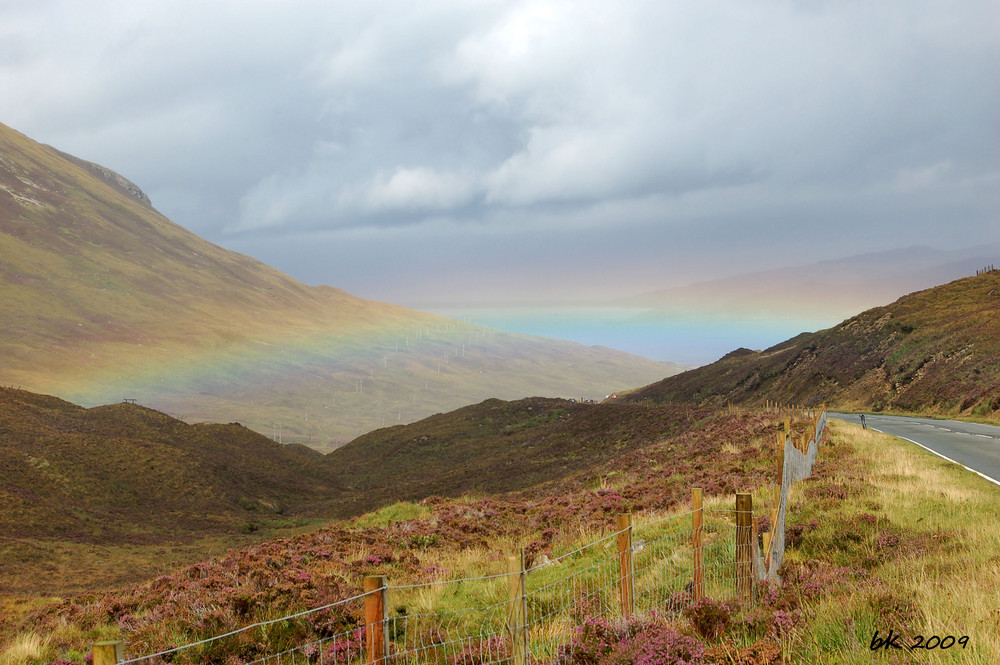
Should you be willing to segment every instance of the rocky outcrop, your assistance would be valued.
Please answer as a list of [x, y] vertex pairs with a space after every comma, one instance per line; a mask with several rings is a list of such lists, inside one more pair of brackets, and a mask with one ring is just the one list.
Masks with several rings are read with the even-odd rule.
[[134, 183], [123, 176], [107, 168], [95, 163], [84, 160], [60, 151], [56, 150], [61, 156], [97, 175], [117, 189], [150, 207], [153, 207], [150, 198]]

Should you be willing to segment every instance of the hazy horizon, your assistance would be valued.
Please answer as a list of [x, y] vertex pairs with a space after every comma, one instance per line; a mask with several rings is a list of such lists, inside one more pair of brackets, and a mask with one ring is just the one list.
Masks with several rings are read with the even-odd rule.
[[567, 337], [681, 362], [706, 362], [736, 341], [731, 330], [746, 327], [745, 346], [836, 322], [844, 307], [756, 325], [751, 317], [691, 327], [698, 316], [660, 319], [661, 329], [602, 311], [608, 301], [718, 278], [914, 246], [948, 250], [1000, 243], [1000, 77], [995, 76], [1000, 47], [996, 2], [875, 4], [803, 2], [510, 2], [176, 3], [47, 0], [0, 7], [0, 121], [41, 142], [115, 170], [139, 185], [163, 214], [212, 242], [250, 255], [309, 284], [329, 284], [362, 297], [441, 312], [527, 307], [536, 313], [518, 320], [524, 332], [557, 331]]

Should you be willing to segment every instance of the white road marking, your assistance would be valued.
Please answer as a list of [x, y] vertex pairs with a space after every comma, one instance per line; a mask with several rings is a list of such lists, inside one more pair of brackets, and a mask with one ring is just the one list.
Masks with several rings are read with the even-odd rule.
[[914, 440], [901, 436], [882, 431], [875, 428], [871, 428], [878, 432], [897, 437], [910, 442], [948, 461], [963, 467], [964, 468], [999, 486], [1000, 486], [1000, 480], [995, 479], [979, 471], [964, 465]]

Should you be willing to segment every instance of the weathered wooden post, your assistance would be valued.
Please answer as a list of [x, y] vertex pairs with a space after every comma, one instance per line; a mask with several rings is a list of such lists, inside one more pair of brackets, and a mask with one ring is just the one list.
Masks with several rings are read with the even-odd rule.
[[524, 568], [524, 550], [522, 549], [516, 554], [508, 557], [508, 630], [511, 642], [511, 665], [526, 665], [528, 652], [527, 631], [526, 574]]
[[388, 637], [385, 631], [385, 624], [388, 618], [387, 589], [387, 576], [366, 576], [364, 580], [365, 602], [366, 650], [366, 665], [380, 665], [385, 662], [388, 651]]
[[737, 527], [736, 532], [736, 586], [737, 596], [748, 603], [752, 601], [754, 575], [752, 558], [753, 554], [752, 541], [753, 534], [752, 521], [752, 495], [747, 493], [736, 494]]
[[780, 513], [782, 487], [780, 483], [774, 487], [772, 505], [769, 515], [770, 519], [770, 529], [763, 537], [765, 572], [769, 571], [771, 554], [774, 539], [777, 527], [778, 517]]
[[780, 485], [783, 480], [784, 458], [786, 445], [786, 436], [784, 432], [777, 432], [776, 434], [778, 469], [778, 482]]
[[692, 536], [693, 570], [692, 601], [696, 602], [704, 598], [703, 520], [703, 488], [692, 488]]
[[620, 514], [617, 519], [618, 531], [619, 583], [621, 613], [623, 617], [631, 616], [634, 612], [633, 583], [632, 538], [632, 529], [631, 514]]
[[124, 659], [124, 642], [121, 640], [109, 640], [95, 643], [92, 647], [92, 655], [93, 665], [115, 665]]

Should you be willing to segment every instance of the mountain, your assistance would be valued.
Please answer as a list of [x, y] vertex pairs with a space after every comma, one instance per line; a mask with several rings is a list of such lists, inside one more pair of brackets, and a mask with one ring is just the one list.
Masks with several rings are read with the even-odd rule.
[[901, 297], [890, 305], [869, 309], [830, 329], [800, 335], [763, 351], [738, 349], [710, 365], [667, 378], [628, 395], [628, 401], [685, 402], [717, 407], [728, 402], [758, 406], [766, 400], [813, 405], [825, 403], [832, 407], [881, 411], [909, 411], [997, 418], [1000, 401], [1000, 271], [993, 270]]
[[[969, 275], [972, 270], [994, 262], [1000, 253], [1000, 243], [953, 250], [943, 250], [920, 246], [868, 253], [794, 266], [785, 265], [768, 270], [695, 283], [686, 286], [649, 292], [621, 301], [625, 305], [652, 308], [651, 317], [695, 311], [711, 311], [805, 320], [835, 317], [833, 321], [846, 318], [857, 312], [894, 300], [907, 293], [945, 283]], [[794, 257], [782, 257], [783, 262], [794, 262]]]
[[278, 514], [345, 494], [316, 451], [300, 445], [282, 446], [237, 424], [187, 424], [140, 405], [116, 404], [86, 409], [53, 397], [0, 387], [0, 434], [4, 442], [0, 455], [4, 511], [0, 515], [5, 536], [47, 538], [56, 536], [79, 540], [114, 542], [143, 542], [146, 531], [160, 538], [163, 532], [197, 533], [232, 529], [232, 519], [246, 519], [255, 514]]
[[138, 186], [110, 170], [37, 143], [0, 124], [0, 383], [57, 395], [85, 406], [131, 399], [190, 421], [238, 421], [275, 438], [331, 448], [384, 424], [409, 421], [491, 397], [513, 398], [537, 393], [591, 398], [654, 380], [676, 371], [674, 366], [624, 353], [560, 341], [505, 333], [388, 304], [364, 300], [330, 287], [309, 287], [253, 259], [215, 246], [160, 215]]

